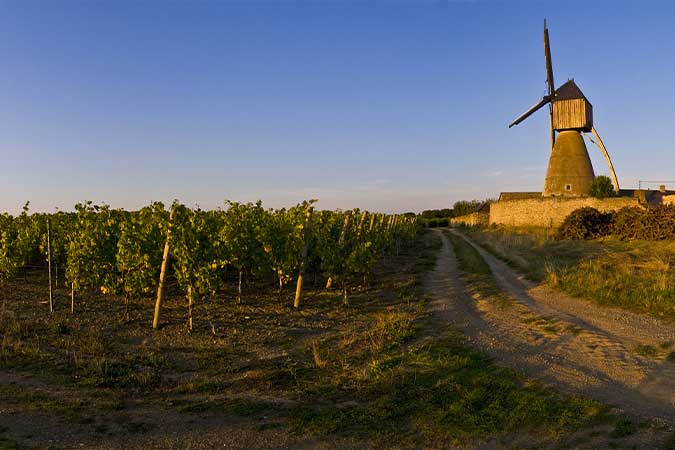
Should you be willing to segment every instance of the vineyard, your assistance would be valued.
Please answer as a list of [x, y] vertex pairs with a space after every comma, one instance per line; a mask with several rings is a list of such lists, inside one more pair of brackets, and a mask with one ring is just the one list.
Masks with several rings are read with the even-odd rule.
[[166, 285], [174, 285], [185, 297], [187, 324], [191, 330], [193, 305], [197, 302], [208, 302], [225, 286], [229, 274], [236, 273], [236, 303], [245, 302], [243, 279], [252, 278], [272, 281], [281, 298], [290, 283], [295, 282], [294, 308], [301, 307], [303, 283], [307, 276], [323, 280], [327, 288], [339, 285], [344, 305], [349, 304], [349, 292], [353, 286], [366, 284], [374, 264], [387, 253], [398, 252], [402, 244], [414, 238], [417, 228], [414, 217], [378, 214], [356, 209], [347, 211], [315, 211], [311, 200], [287, 209], [265, 209], [261, 203], [239, 203], [227, 201], [224, 209], [208, 211], [189, 207], [176, 202], [168, 209], [159, 201], [134, 212], [86, 203], [75, 205], [75, 212], [39, 213], [29, 214], [28, 203], [19, 216], [0, 215], [0, 285], [27, 270], [43, 270], [49, 275], [45, 293], [50, 311], [65, 305], [53, 305], [52, 287], [64, 283], [71, 288], [70, 312], [76, 314], [78, 291], [96, 292], [122, 299], [127, 306], [130, 299], [156, 296], [153, 326], [159, 327], [161, 305]]

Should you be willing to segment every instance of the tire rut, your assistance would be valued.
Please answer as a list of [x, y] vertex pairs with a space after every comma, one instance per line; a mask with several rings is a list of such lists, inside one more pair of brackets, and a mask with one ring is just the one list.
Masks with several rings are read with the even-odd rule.
[[587, 301], [573, 298], [545, 286], [536, 285], [525, 280], [504, 263], [493, 256], [464, 235], [454, 230], [449, 231], [464, 239], [477, 250], [489, 266], [499, 288], [508, 295], [509, 301], [500, 301], [471, 292], [461, 279], [456, 257], [448, 238], [440, 230], [436, 230], [443, 242], [435, 268], [425, 280], [425, 286], [431, 297], [430, 309], [443, 319], [464, 332], [470, 343], [491, 355], [497, 361], [520, 370], [567, 393], [584, 395], [614, 406], [628, 414], [655, 419], [671, 425], [675, 419], [675, 363], [642, 357], [634, 353], [637, 345], [658, 345], [667, 341], [675, 341], [675, 330], [671, 325], [649, 317], [595, 305]]

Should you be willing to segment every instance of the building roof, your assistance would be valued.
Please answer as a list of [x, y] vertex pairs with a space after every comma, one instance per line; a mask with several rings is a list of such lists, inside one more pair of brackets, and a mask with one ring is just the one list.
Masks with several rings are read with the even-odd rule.
[[560, 100], [583, 99], [588, 101], [580, 89], [576, 84], [572, 78], [566, 82], [558, 88], [555, 92], [555, 97], [554, 101]]

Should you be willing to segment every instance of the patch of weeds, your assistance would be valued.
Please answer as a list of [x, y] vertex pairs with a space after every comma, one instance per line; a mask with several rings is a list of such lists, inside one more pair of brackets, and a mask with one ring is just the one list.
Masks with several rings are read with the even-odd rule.
[[200, 371], [209, 373], [213, 375], [227, 373], [233, 373], [237, 371], [236, 367], [232, 362], [235, 355], [231, 349], [220, 346], [215, 346], [209, 342], [199, 347], [195, 354], [195, 360]]
[[673, 363], [675, 363], [675, 351], [671, 351], [666, 357], [666, 361]]
[[110, 410], [111, 411], [120, 411], [126, 409], [126, 404], [124, 400], [119, 398], [109, 400], [96, 403], [97, 408]]
[[420, 243], [422, 248], [421, 251], [415, 251], [415, 256], [418, 256], [414, 261], [414, 271], [419, 274], [429, 272], [435, 268], [438, 252], [442, 246], [442, 240], [434, 233], [427, 231]]
[[220, 400], [205, 400], [207, 401], [195, 402], [179, 407], [178, 411], [182, 413], [195, 413], [214, 412], [212, 411], [220, 412], [224, 411], [224, 401]]
[[415, 329], [413, 325], [414, 314], [410, 312], [400, 311], [389, 311], [375, 315], [375, 322], [367, 334], [370, 341], [371, 351], [375, 354], [392, 349], [399, 346], [412, 337], [415, 333]]
[[322, 353], [320, 346], [321, 345], [319, 340], [313, 340], [311, 344], [312, 355], [314, 363], [317, 369], [321, 369], [326, 368], [327, 362], [324, 358], [321, 353]]
[[615, 424], [614, 430], [608, 435], [612, 438], [621, 438], [632, 435], [636, 432], [638, 428], [636, 424], [629, 419], [625, 418], [617, 421]]
[[576, 336], [580, 334], [582, 330], [582, 329], [572, 324], [568, 324], [564, 329], [564, 331], [568, 333]]
[[219, 393], [223, 392], [230, 384], [220, 380], [201, 380], [199, 381], [195, 381], [182, 384], [177, 387], [176, 392], [181, 394], [190, 393], [202, 393], [206, 394]]
[[547, 333], [552, 334], [557, 334], [558, 330], [556, 326], [554, 325], [549, 324], [542, 327], [542, 330]]
[[242, 399], [211, 399], [203, 401], [191, 403], [179, 408], [179, 412], [192, 414], [199, 413], [219, 412], [232, 414], [237, 416], [246, 417], [253, 416], [274, 408], [274, 405], [264, 402], [259, 402]]
[[20, 405], [27, 410], [58, 414], [61, 417], [72, 422], [80, 422], [82, 418], [83, 405], [80, 401], [58, 398], [43, 392], [34, 390], [13, 384], [7, 385], [0, 385], [0, 394], [6, 402]]
[[140, 422], [136, 422], [130, 421], [128, 422], [124, 422], [122, 425], [126, 432], [130, 434], [139, 434], [147, 432], [156, 427], [151, 424]]
[[[576, 397], [567, 397], [522, 376], [511, 370], [496, 366], [487, 356], [467, 347], [459, 335], [451, 334], [447, 336], [383, 355], [368, 365], [367, 376], [355, 391], [353, 386], [338, 387], [331, 398], [324, 389], [322, 398], [314, 398], [305, 392], [305, 402], [291, 411], [291, 423], [300, 430], [324, 433], [346, 433], [380, 439], [395, 435], [413, 440], [409, 444], [414, 447], [430, 438], [446, 439], [450, 442], [514, 431], [539, 430], [543, 433], [557, 433], [568, 430], [575, 430], [598, 423], [608, 416], [606, 407], [594, 401]], [[351, 393], [358, 401], [344, 402], [346, 393]]]
[[390, 356], [380, 359], [376, 359], [370, 362], [368, 366], [368, 372], [371, 378], [376, 379], [380, 379], [386, 376], [388, 373], [402, 362], [401, 356]]
[[0, 438], [0, 450], [16, 450], [20, 449], [19, 445], [16, 441], [9, 439], [4, 438]]
[[500, 307], [507, 307], [512, 303], [513, 299], [499, 288], [494, 278], [490, 267], [477, 250], [463, 238], [452, 233], [446, 234], [450, 239], [462, 273], [462, 277], [466, 280], [469, 285], [479, 296], [488, 297], [497, 302]]
[[670, 348], [674, 345], [674, 342], [669, 340], [670, 341], [665, 341], [659, 344], [659, 347], [664, 350], [666, 350]]
[[229, 402], [228, 409], [232, 414], [244, 417], [248, 417], [256, 415], [268, 410], [274, 406], [270, 404], [263, 402], [257, 402], [241, 399], [236, 399]]
[[459, 262], [460, 269], [465, 272], [475, 274], [491, 276], [492, 273], [489, 266], [485, 261], [477, 250], [465, 240], [463, 238], [452, 233], [447, 233], [450, 239]]
[[675, 450], [675, 433], [674, 433], [669, 437], [667, 438], [663, 444], [663, 445], [661, 450]]
[[123, 361], [111, 358], [95, 358], [80, 362], [77, 372], [80, 384], [86, 386], [114, 388], [140, 389], [145, 390], [153, 388], [159, 385], [161, 381], [161, 377], [160, 368], [156, 366], [145, 366], [141, 364], [142, 359], [136, 359], [136, 361]]
[[637, 345], [634, 350], [634, 352], [638, 355], [645, 357], [652, 358], [656, 357], [658, 355], [658, 351], [654, 346], [650, 345], [644, 345], [640, 344], [642, 345]]
[[56, 335], [71, 335], [71, 329], [68, 324], [60, 320], [56, 320], [49, 323], [48, 328], [49, 332]]
[[259, 424], [256, 428], [260, 431], [278, 429], [285, 428], [285, 424], [278, 422], [273, 422], [271, 423], [263, 423]]
[[532, 324], [539, 327], [543, 331], [550, 334], [558, 334], [558, 324], [556, 320], [549, 317], [535, 316], [530, 316], [523, 319], [523, 323]]

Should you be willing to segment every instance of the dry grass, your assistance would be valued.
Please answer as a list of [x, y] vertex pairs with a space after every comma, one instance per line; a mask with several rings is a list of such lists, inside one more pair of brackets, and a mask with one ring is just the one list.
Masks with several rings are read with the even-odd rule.
[[499, 257], [535, 281], [544, 281], [570, 294], [590, 299], [603, 304], [651, 314], [660, 318], [675, 320], [675, 252], [675, 242], [661, 241], [619, 241], [611, 238], [598, 241], [557, 241], [540, 234], [529, 234], [520, 230], [498, 228], [471, 232], [471, 237]]

